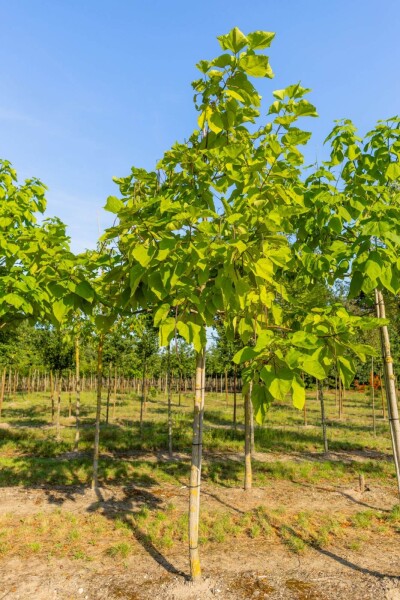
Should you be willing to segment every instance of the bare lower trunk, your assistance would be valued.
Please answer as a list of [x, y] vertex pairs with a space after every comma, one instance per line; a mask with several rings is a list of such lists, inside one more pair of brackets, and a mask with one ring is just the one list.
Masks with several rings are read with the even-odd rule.
[[250, 398], [250, 443], [251, 455], [254, 456], [255, 452], [255, 431], [254, 418], [253, 405]]
[[328, 454], [329, 450], [328, 445], [327, 432], [326, 421], [325, 408], [323, 390], [323, 384], [321, 381], [317, 381], [317, 388], [321, 411], [321, 419], [323, 439], [324, 449], [324, 454]]
[[140, 434], [142, 437], [143, 431], [143, 424], [145, 405], [145, 397], [146, 387], [145, 383], [146, 373], [146, 363], [144, 362], [143, 366], [142, 379], [141, 394], [140, 415]]
[[[392, 442], [394, 461], [395, 462], [398, 488], [400, 495], [400, 428], [394, 370], [393, 369], [393, 359], [391, 354], [390, 339], [387, 325], [382, 325], [380, 329], [381, 347], [384, 375], [386, 395]], [[376, 312], [378, 317], [382, 318], [386, 318], [386, 314], [383, 293], [376, 289], [375, 292]]]
[[110, 423], [109, 422], [109, 411], [111, 392], [111, 376], [112, 364], [110, 361], [109, 368], [108, 378], [107, 393], [106, 412], [106, 424]]
[[60, 423], [61, 401], [61, 396], [62, 380], [62, 376], [60, 371], [58, 378], [57, 384], [57, 401], [56, 422], [56, 440], [59, 441], [61, 440], [60, 427]]
[[0, 419], [1, 417], [3, 404], [5, 391], [6, 375], [6, 367], [4, 367], [2, 375], [1, 383], [0, 398]]
[[201, 577], [201, 567], [198, 547], [199, 537], [200, 499], [201, 475], [202, 449], [203, 418], [204, 414], [205, 380], [205, 350], [203, 350], [196, 355], [196, 376], [193, 427], [191, 468], [189, 491], [190, 489], [189, 502], [189, 547], [190, 569], [191, 577], [193, 581], [198, 581]]
[[80, 368], [80, 350], [79, 337], [75, 337], [75, 381], [76, 403], [75, 415], [76, 417], [76, 424], [74, 446], [74, 450], [78, 451], [80, 435], [79, 423], [80, 419], [80, 395], [81, 391]]
[[372, 356], [371, 361], [371, 388], [372, 410], [373, 432], [374, 437], [375, 435], [376, 437], [376, 425], [375, 404], [375, 398], [374, 377], [374, 360]]
[[245, 425], [245, 469], [244, 488], [246, 491], [252, 489], [252, 472], [251, 449], [251, 389], [249, 389], [244, 396], [244, 403]]
[[114, 422], [115, 418], [116, 401], [117, 395], [117, 369], [115, 366], [114, 377], [113, 397], [113, 404], [112, 419]]
[[172, 386], [171, 388], [172, 380], [171, 376], [170, 355], [170, 347], [168, 344], [168, 354], [167, 371], [168, 383], [167, 387], [168, 407], [168, 449], [169, 457], [172, 458], [173, 451], [172, 450]]
[[383, 379], [382, 368], [380, 371], [380, 386], [381, 396], [382, 414], [382, 418], [385, 419], [385, 402], [383, 384]]
[[69, 369], [68, 376], [68, 388], [69, 402], [69, 406], [68, 415], [69, 419], [71, 418], [72, 414], [72, 392], [71, 383], [72, 379], [71, 372]]
[[100, 334], [99, 340], [97, 358], [97, 397], [96, 410], [95, 433], [94, 445], [93, 466], [92, 489], [97, 491], [98, 487], [98, 468], [99, 448], [100, 426], [102, 391], [102, 387], [103, 367], [102, 360], [104, 340], [104, 334]]
[[237, 368], [235, 364], [234, 371], [234, 384], [233, 393], [234, 397], [233, 410], [233, 423], [234, 429], [236, 432], [237, 424]]
[[55, 416], [55, 412], [54, 395], [54, 380], [53, 373], [54, 372], [50, 371], [50, 386], [51, 406], [51, 420], [54, 425]]

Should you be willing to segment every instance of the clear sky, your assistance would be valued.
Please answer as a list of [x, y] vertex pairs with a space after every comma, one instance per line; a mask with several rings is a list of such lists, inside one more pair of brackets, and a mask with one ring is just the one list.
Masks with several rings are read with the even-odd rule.
[[306, 154], [309, 162], [323, 158], [322, 141], [330, 130], [334, 119], [352, 118], [363, 134], [378, 120], [400, 113], [400, 0], [213, 0], [167, 0], [0, 0], [0, 38], [1, 74], [0, 97], [0, 157], [10, 160], [22, 178], [37, 176], [48, 186], [48, 214], [58, 216], [67, 223], [74, 250], [95, 246], [98, 233], [111, 221], [102, 208], [108, 195], [118, 193], [111, 177], [127, 175], [132, 165], [151, 168], [173, 142], [187, 137], [196, 125], [190, 82], [198, 76], [194, 64], [201, 59], [211, 59], [220, 51], [215, 37], [237, 26], [245, 33], [259, 29], [277, 32], [269, 53], [275, 79], [262, 84], [266, 110], [272, 91], [299, 81], [314, 90], [309, 98], [317, 107], [321, 118], [304, 120], [305, 127], [314, 133]]

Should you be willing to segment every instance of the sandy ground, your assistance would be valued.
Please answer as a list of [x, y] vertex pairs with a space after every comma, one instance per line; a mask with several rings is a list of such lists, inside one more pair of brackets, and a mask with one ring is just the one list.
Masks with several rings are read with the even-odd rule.
[[[144, 548], [121, 563], [108, 559], [87, 563], [69, 559], [4, 557], [0, 561], [0, 600], [71, 600], [81, 598], [87, 600], [208, 600], [216, 598], [223, 600], [258, 599], [333, 600], [340, 599], [363, 600], [400, 600], [400, 534], [388, 536], [369, 533], [368, 542], [361, 550], [352, 551], [344, 547], [314, 548], [300, 554], [293, 554], [282, 545], [259, 540], [248, 540], [241, 544], [236, 540], [202, 551], [203, 581], [194, 587], [187, 579], [187, 548], [175, 546], [173, 551], [161, 553]], [[204, 485], [202, 505], [207, 509], [228, 509], [239, 513], [263, 505], [271, 509], [285, 507], [294, 513], [303, 510], [350, 514], [366, 509], [390, 510], [397, 501], [393, 490], [376, 484], [363, 493], [357, 490], [357, 481], [353, 487], [337, 488], [326, 485], [314, 485], [275, 480], [268, 487], [255, 489], [248, 493], [238, 488], [224, 489]], [[151, 488], [151, 492], [133, 486], [129, 488], [114, 487], [101, 490], [103, 500], [85, 488], [0, 488], [0, 514], [11, 513], [21, 516], [58, 509], [80, 513], [96, 510], [106, 514], [114, 511], [133, 510], [152, 500], [159, 506], [168, 500], [183, 506], [187, 500], [187, 487]]]

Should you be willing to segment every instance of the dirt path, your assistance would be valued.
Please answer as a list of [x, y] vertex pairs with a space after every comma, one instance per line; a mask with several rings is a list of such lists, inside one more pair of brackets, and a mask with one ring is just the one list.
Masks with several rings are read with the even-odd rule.
[[[34, 559], [27, 561], [15, 558], [0, 566], [1, 600], [69, 600], [82, 598], [88, 600], [210, 600], [216, 598], [223, 600], [238, 600], [250, 598], [309, 600], [398, 600], [400, 596], [400, 579], [394, 576], [399, 570], [399, 543], [394, 547], [390, 541], [386, 545], [382, 540], [361, 556], [341, 551], [321, 553], [313, 549], [303, 557], [294, 556], [275, 546], [266, 548], [256, 544], [250, 544], [240, 549], [229, 547], [208, 553], [203, 559], [205, 577], [202, 583], [194, 588], [183, 576], [170, 573], [146, 555], [132, 559], [123, 567], [119, 565], [91, 564], [83, 567], [70, 560], [41, 561]], [[173, 553], [167, 558], [176, 570], [186, 569], [185, 559]]]
[[[329, 549], [311, 548], [300, 554], [294, 554], [281, 545], [261, 539], [229, 542], [202, 548], [204, 579], [200, 586], [194, 587], [186, 581], [187, 565], [186, 547], [174, 546], [173, 550], [161, 554], [140, 548], [138, 552], [119, 562], [105, 557], [91, 563], [64, 558], [43, 557], [0, 556], [0, 600], [73, 600], [81, 598], [88, 600], [210, 600], [216, 598], [223, 600], [259, 599], [332, 600], [340, 599], [363, 600], [400, 600], [400, 535], [375, 533], [369, 535], [361, 550], [353, 551], [338, 543]], [[211, 485], [204, 485], [203, 510], [230, 510], [234, 515], [261, 506], [278, 510], [284, 506], [287, 514], [303, 511], [334, 514], [341, 513], [348, 515], [367, 509], [389, 511], [397, 500], [392, 491], [377, 484], [362, 494], [354, 488], [345, 489], [275, 480], [267, 487], [253, 490], [249, 495], [237, 488], [222, 489]], [[138, 509], [145, 504], [155, 502], [159, 508], [169, 501], [186, 510], [187, 491], [185, 487], [142, 488], [132, 487], [111, 487], [102, 490], [103, 501], [90, 491], [79, 487], [6, 488], [0, 489], [0, 515], [12, 514], [19, 517], [58, 510], [80, 514], [95, 511], [104, 514]]]
[[[287, 512], [298, 512], [303, 510], [353, 513], [365, 509], [389, 511], [397, 501], [394, 486], [388, 487], [373, 482], [368, 484], [366, 491], [362, 494], [357, 488], [357, 482], [355, 478], [353, 487], [323, 484], [315, 485], [299, 481], [274, 480], [266, 487], [255, 488], [248, 494], [241, 488], [225, 488], [204, 484], [202, 488], [203, 506], [211, 510], [223, 507], [240, 513], [262, 505], [272, 509], [280, 509], [284, 506]], [[126, 487], [112, 486], [101, 489], [101, 498], [89, 489], [75, 486], [45, 486], [33, 488], [14, 487], [0, 488], [0, 515], [10, 513], [21, 515], [27, 515], [37, 512], [51, 511], [58, 507], [68, 511], [81, 513], [90, 510], [113, 511], [131, 510], [151, 501], [161, 506], [164, 501], [172, 501], [178, 505], [186, 506], [188, 492], [185, 485], [178, 486], [164, 485], [160, 487], [144, 487], [131, 485]]]

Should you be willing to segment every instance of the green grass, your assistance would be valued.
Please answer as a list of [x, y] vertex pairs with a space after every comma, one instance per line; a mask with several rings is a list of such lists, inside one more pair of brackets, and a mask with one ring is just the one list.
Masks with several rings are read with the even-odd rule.
[[[326, 393], [326, 406], [330, 451], [336, 454], [335, 459], [322, 457], [322, 449], [319, 405], [312, 390], [307, 395], [307, 426], [304, 425], [304, 414], [287, 403], [277, 402], [270, 407], [265, 424], [255, 428], [256, 451], [261, 453], [254, 462], [254, 485], [267, 486], [278, 479], [311, 484], [323, 482], [333, 485], [353, 481], [362, 472], [370, 479], [379, 480], [390, 485], [394, 484], [394, 469], [391, 459], [391, 445], [388, 425], [377, 410], [376, 436], [373, 435], [370, 398], [357, 392], [346, 392], [344, 418], [339, 422], [333, 393]], [[61, 425], [61, 440], [57, 442], [55, 428], [50, 422], [50, 394], [36, 393], [28, 397], [20, 395], [5, 399], [2, 418], [11, 428], [0, 430], [0, 486], [49, 484], [54, 485], [87, 485], [91, 476], [91, 457], [94, 435], [95, 396], [85, 391], [82, 395], [81, 422], [81, 436], [78, 455], [72, 453], [75, 434], [74, 418], [68, 418], [68, 398], [66, 393], [62, 400]], [[104, 421], [104, 407], [100, 441], [100, 481], [104, 484], [122, 484], [133, 481], [142, 486], [161, 485], [166, 482], [174, 486], [186, 483], [188, 474], [188, 457], [191, 450], [191, 426], [193, 399], [191, 394], [183, 395], [182, 406], [178, 406], [177, 397], [173, 397], [173, 448], [183, 456], [179, 461], [155, 460], [154, 454], [167, 449], [166, 399], [159, 395], [148, 400], [142, 436], [138, 421], [140, 404], [137, 396], [132, 393], [118, 396], [114, 421], [107, 425]], [[243, 408], [238, 395], [238, 421], [236, 431], [232, 426], [232, 395], [226, 403], [225, 394], [207, 394], [204, 430], [204, 478], [209, 484], [219, 486], [241, 486], [243, 479], [243, 465], [240, 459], [244, 445]], [[362, 461], [356, 460], [362, 454]]]

